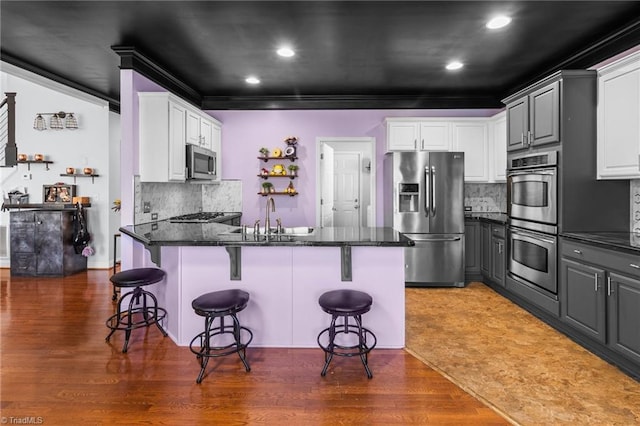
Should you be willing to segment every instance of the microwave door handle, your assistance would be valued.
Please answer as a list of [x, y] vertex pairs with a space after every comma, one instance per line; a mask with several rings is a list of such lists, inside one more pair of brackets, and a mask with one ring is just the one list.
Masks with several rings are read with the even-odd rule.
[[430, 206], [430, 171], [428, 166], [424, 170], [425, 182], [423, 194], [423, 195], [425, 202], [425, 212], [427, 217], [429, 216]]

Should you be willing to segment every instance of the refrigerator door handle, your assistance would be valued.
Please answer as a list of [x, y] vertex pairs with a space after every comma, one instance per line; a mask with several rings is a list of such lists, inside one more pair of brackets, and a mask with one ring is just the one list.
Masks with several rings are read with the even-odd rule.
[[432, 199], [431, 202], [432, 216], [434, 216], [435, 218], [436, 212], [436, 196], [435, 192], [436, 184], [436, 171], [435, 166], [431, 166], [431, 195]]
[[425, 210], [427, 218], [429, 216], [430, 208], [430, 181], [431, 183], [430, 176], [430, 170], [428, 166], [427, 166], [424, 173], [425, 177], [425, 181], [424, 192], [423, 196], [425, 201]]

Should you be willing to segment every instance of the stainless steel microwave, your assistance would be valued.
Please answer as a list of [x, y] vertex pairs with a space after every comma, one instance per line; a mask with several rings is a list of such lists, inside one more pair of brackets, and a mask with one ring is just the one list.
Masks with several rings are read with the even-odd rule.
[[186, 144], [186, 162], [187, 180], [215, 180], [217, 176], [216, 153], [210, 150], [194, 145]]

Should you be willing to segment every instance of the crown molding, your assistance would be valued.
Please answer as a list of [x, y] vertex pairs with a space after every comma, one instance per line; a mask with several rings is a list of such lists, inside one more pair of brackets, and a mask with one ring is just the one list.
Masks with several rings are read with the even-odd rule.
[[120, 56], [120, 69], [130, 69], [137, 72], [176, 95], [195, 106], [200, 107], [202, 100], [202, 96], [190, 86], [167, 71], [160, 65], [156, 62], [143, 54], [133, 46], [112, 46], [111, 49]]
[[118, 113], [120, 112], [120, 101], [104, 94], [46, 70], [24, 61], [2, 51], [0, 55], [2, 71], [40, 85], [46, 87], [54, 89], [62, 93], [94, 103], [103, 106], [108, 103], [109, 110]]

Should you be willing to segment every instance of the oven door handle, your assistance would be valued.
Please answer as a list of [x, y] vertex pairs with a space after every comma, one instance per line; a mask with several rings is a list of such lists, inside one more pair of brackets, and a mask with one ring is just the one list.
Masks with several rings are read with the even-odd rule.
[[555, 244], [555, 241], [551, 239], [547, 238], [541, 234], [533, 232], [527, 231], [525, 232], [516, 230], [512, 228], [511, 231], [512, 234], [524, 237], [534, 238], [548, 243], [551, 244]]
[[540, 170], [518, 171], [514, 171], [508, 172], [508, 177], [512, 176], [533, 175], [548, 175], [552, 176], [556, 174], [555, 170], [550, 170], [546, 169], [548, 170]]

